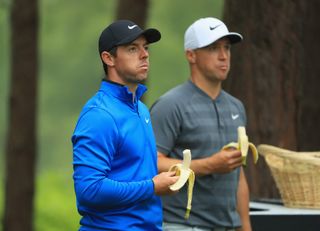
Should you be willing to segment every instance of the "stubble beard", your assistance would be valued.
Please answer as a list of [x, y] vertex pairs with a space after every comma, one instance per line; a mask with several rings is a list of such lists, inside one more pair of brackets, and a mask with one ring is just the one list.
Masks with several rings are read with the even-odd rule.
[[135, 84], [139, 84], [144, 83], [147, 79], [147, 74], [139, 74], [135, 75], [130, 75], [123, 77], [123, 79], [126, 83]]

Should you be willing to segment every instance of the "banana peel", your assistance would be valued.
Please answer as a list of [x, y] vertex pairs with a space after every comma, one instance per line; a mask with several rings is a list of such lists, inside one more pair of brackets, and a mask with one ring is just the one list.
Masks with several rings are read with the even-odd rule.
[[169, 170], [170, 171], [174, 171], [176, 176], [180, 176], [177, 182], [170, 186], [171, 191], [176, 191], [183, 187], [186, 183], [188, 180], [188, 199], [186, 211], [185, 215], [185, 219], [188, 219], [190, 215], [192, 198], [193, 192], [193, 188], [195, 179], [195, 175], [193, 171], [193, 170], [190, 169], [191, 161], [191, 150], [187, 149], [183, 151], [183, 159], [182, 163], [176, 164], [171, 166]]
[[242, 159], [242, 165], [245, 166], [246, 166], [247, 156], [249, 148], [250, 149], [253, 156], [253, 160], [256, 165], [257, 162], [259, 157], [258, 152], [256, 147], [253, 143], [249, 142], [248, 135], [247, 137], [245, 127], [239, 126], [237, 132], [238, 130], [238, 142], [232, 142], [222, 147], [224, 148], [221, 149], [225, 150], [230, 148], [234, 148], [241, 151]]

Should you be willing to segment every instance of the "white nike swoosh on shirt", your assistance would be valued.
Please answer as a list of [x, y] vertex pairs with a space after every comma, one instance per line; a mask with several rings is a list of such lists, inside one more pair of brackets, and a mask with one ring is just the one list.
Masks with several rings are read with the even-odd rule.
[[232, 119], [234, 120], [238, 118], [239, 116], [239, 114], [234, 114], [236, 115], [232, 114], [231, 115]]
[[150, 119], [145, 118], [145, 122], [148, 124], [150, 120]]
[[136, 27], [137, 27], [137, 25], [129, 26], [128, 24], [128, 29], [130, 29], [130, 30]]

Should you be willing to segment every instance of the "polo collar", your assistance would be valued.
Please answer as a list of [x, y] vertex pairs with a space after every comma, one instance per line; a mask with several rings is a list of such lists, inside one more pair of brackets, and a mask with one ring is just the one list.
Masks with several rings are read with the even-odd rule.
[[217, 96], [216, 99], [213, 100], [210, 96], [201, 89], [196, 85], [189, 79], [187, 82], [189, 86], [195, 89], [198, 94], [204, 96], [202, 97], [206, 98], [211, 101], [219, 102], [223, 99], [224, 91], [222, 88], [221, 90]]

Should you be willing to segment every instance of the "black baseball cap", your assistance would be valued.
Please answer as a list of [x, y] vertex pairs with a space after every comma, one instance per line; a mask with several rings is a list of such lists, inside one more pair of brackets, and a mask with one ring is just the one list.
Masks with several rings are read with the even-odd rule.
[[101, 34], [99, 40], [99, 51], [100, 55], [103, 51], [109, 51], [116, 46], [128, 44], [138, 38], [139, 36], [144, 35], [148, 43], [153, 43], [159, 41], [161, 37], [160, 33], [157, 29], [151, 28], [144, 30], [141, 29], [138, 25], [133, 22], [129, 20], [119, 20], [114, 22], [104, 29]]

